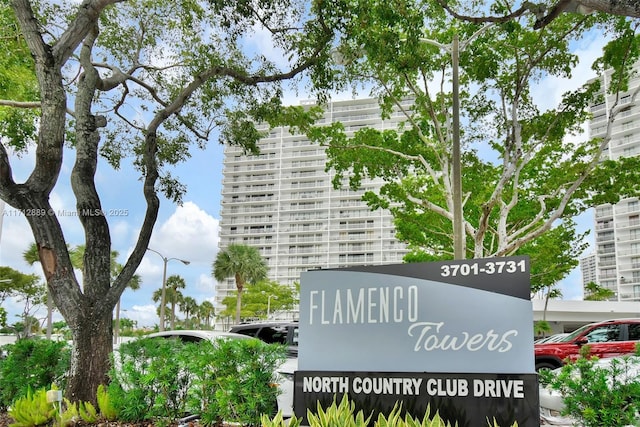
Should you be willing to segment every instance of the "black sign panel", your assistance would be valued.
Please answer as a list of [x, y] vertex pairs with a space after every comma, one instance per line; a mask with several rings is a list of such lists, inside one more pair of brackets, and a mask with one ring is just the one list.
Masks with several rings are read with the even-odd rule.
[[533, 313], [530, 298], [530, 266], [528, 257], [494, 258], [345, 268], [309, 271], [301, 274], [298, 372], [295, 377], [294, 406], [297, 416], [305, 416], [307, 410], [314, 411], [320, 401], [325, 408], [345, 394], [367, 415], [388, 414], [397, 402], [413, 416], [422, 420], [428, 407], [453, 425], [486, 427], [494, 422], [501, 427], [539, 425], [539, 394], [533, 354]]
[[355, 403], [356, 411], [363, 410], [366, 417], [372, 413], [374, 421], [379, 413], [388, 414], [397, 402], [402, 402], [403, 411], [422, 421], [428, 408], [432, 417], [437, 411], [444, 420], [460, 427], [486, 427], [495, 421], [497, 426], [508, 427], [517, 422], [519, 427], [539, 427], [538, 383], [536, 374], [489, 374], [390, 372], [386, 373], [354, 372], [298, 371], [295, 375], [294, 405], [297, 417], [305, 417], [307, 408], [314, 410], [319, 402], [323, 408], [329, 407], [336, 398], [338, 404], [345, 393]]

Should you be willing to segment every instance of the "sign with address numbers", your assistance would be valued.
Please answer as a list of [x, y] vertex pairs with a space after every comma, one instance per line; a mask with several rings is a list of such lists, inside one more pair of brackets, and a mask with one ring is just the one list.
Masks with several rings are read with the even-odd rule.
[[367, 413], [389, 410], [398, 402], [421, 418], [427, 405], [458, 425], [486, 425], [486, 417], [524, 426], [538, 424], [538, 395], [533, 353], [533, 321], [530, 287], [529, 259], [525, 257], [501, 258], [359, 267], [306, 271], [301, 276], [300, 314], [298, 360], [299, 371], [295, 376], [295, 412], [303, 417], [308, 409], [315, 409], [318, 401], [329, 404], [335, 396], [346, 394]]

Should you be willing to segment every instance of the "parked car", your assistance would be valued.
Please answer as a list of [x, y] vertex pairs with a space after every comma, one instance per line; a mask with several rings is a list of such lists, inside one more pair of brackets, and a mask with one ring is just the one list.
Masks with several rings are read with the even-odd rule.
[[[541, 384], [539, 390], [539, 397], [541, 425], [550, 425], [567, 427], [577, 425], [579, 421], [562, 413], [565, 409], [564, 397], [561, 392], [550, 387]], [[615, 377], [615, 381], [625, 383], [633, 381], [640, 381], [640, 357], [636, 356], [629, 356], [626, 360], [620, 357], [616, 357], [597, 360], [594, 364], [594, 368], [607, 370], [610, 375], [612, 372], [611, 367], [615, 360], [619, 361], [621, 365], [627, 367]], [[610, 387], [614, 379], [609, 377], [609, 385]], [[558, 368], [552, 372], [557, 375], [560, 368]], [[638, 419], [640, 422], [640, 413]]]
[[294, 321], [269, 321], [265, 322], [255, 322], [236, 325], [231, 328], [228, 332], [245, 335], [257, 338], [269, 344], [275, 343], [284, 344], [288, 346], [290, 356], [297, 357], [298, 351], [298, 322]]
[[555, 369], [563, 365], [566, 360], [574, 360], [579, 356], [581, 347], [588, 344], [590, 348], [590, 354], [599, 358], [607, 358], [624, 355], [633, 354], [635, 350], [635, 345], [640, 339], [640, 318], [633, 319], [618, 319], [588, 324], [555, 342], [547, 342], [534, 344], [535, 362], [536, 371], [543, 369]]
[[[293, 379], [293, 374], [297, 368], [297, 358], [287, 358], [277, 369], [274, 383], [279, 387], [280, 393], [277, 397], [277, 408], [282, 414], [285, 419], [293, 416], [293, 390], [294, 386]], [[228, 332], [207, 330], [170, 330], [145, 335], [143, 338], [178, 339], [184, 342], [199, 342], [204, 340], [208, 340], [214, 342], [221, 339], [253, 339], [250, 336]], [[117, 346], [114, 350], [114, 356], [117, 354]], [[116, 366], [119, 361], [115, 356]]]
[[534, 340], [534, 344], [538, 344], [552, 342], [558, 342], [570, 334], [567, 333], [560, 333], [552, 335], [546, 337], [540, 338], [535, 341]]

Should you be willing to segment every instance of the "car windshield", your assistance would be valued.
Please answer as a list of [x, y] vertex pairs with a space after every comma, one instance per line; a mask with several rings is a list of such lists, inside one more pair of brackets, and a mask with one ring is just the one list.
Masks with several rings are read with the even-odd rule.
[[588, 324], [583, 326], [579, 328], [573, 332], [555, 342], [568, 342], [573, 340], [577, 337], [584, 333], [584, 331], [591, 327], [592, 326]]

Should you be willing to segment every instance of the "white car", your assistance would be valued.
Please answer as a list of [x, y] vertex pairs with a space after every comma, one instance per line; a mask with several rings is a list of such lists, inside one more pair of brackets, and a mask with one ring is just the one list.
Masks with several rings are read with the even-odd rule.
[[[293, 416], [293, 391], [294, 387], [293, 378], [293, 374], [297, 368], [297, 358], [288, 358], [277, 368], [275, 382], [281, 391], [277, 398], [278, 410], [282, 412], [283, 418], [289, 418]], [[157, 332], [146, 335], [142, 338], [152, 338], [156, 337], [163, 338], [177, 338], [184, 342], [197, 342], [205, 340], [214, 342], [220, 339], [257, 339], [249, 336], [228, 332], [217, 331], [209, 330], [168, 330], [170, 331]], [[117, 347], [113, 352], [117, 352]], [[116, 364], [118, 362], [116, 357]]]
[[[541, 425], [548, 425], [569, 427], [578, 425], [576, 419], [561, 414], [565, 408], [564, 397], [559, 391], [540, 385], [539, 392], [540, 413]], [[617, 379], [617, 381], [629, 382], [636, 381], [640, 381], [640, 357], [634, 356], [619, 357], [600, 359], [595, 362], [594, 366], [600, 368], [609, 369], [613, 361], [617, 360], [621, 362], [625, 359], [629, 361], [628, 368]], [[563, 368], [559, 368], [553, 371], [557, 372]], [[640, 413], [638, 419], [640, 422]]]

